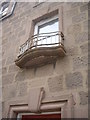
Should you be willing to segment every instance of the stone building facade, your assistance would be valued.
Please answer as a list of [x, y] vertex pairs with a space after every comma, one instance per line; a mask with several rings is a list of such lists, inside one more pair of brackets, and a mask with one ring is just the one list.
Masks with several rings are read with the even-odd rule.
[[[75, 102], [74, 107], [74, 117], [80, 118], [84, 118], [88, 117], [88, 3], [78, 2], [67, 2], [63, 3], [59, 2], [40, 2], [42, 3], [34, 2], [17, 2], [15, 9], [12, 15], [2, 21], [2, 101], [3, 107], [2, 105], [3, 111], [2, 111], [4, 119], [6, 116], [7, 118], [10, 111], [10, 107], [13, 106], [22, 105], [22, 106], [28, 103], [28, 95], [31, 89], [42, 87], [44, 88], [45, 92], [45, 96], [43, 100], [44, 101], [55, 101], [63, 99], [66, 96], [72, 95]], [[30, 35], [33, 31], [34, 26], [32, 25], [32, 21], [41, 17], [42, 16], [46, 15], [53, 11], [57, 10], [61, 10], [59, 9], [62, 8], [62, 17], [60, 22], [60, 26], [62, 26], [62, 31], [64, 35], [64, 46], [66, 51], [66, 55], [63, 57], [58, 58], [54, 63], [44, 65], [36, 68], [37, 67], [29, 68], [20, 68], [16, 66], [15, 61], [19, 52], [19, 48], [30, 36]]]

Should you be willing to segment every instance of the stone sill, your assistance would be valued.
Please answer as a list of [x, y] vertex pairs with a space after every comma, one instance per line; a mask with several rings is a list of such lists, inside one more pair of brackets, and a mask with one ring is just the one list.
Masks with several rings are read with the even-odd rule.
[[60, 46], [50, 47], [40, 47], [32, 49], [29, 49], [26, 51], [20, 56], [15, 60], [15, 63], [18, 67], [23, 68], [31, 68], [38, 67], [48, 64], [52, 63], [57, 60], [57, 58], [65, 56], [66, 52], [63, 45], [58, 45]]

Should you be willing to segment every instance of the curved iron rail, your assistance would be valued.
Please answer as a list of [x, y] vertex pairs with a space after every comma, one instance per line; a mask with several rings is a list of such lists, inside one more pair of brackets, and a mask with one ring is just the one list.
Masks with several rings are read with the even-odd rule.
[[19, 53], [18, 57], [20, 57], [23, 53], [29, 49], [34, 49], [38, 47], [50, 47], [62, 45], [63, 47], [63, 44], [64, 36], [62, 32], [58, 31], [54, 32], [46, 33], [43, 33], [35, 35], [28, 39], [25, 43], [21, 45], [19, 49]]

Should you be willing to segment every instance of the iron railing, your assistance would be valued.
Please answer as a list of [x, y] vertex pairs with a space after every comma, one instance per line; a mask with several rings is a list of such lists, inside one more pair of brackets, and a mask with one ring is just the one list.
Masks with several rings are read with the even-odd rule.
[[35, 35], [28, 39], [25, 43], [21, 45], [19, 49], [19, 53], [18, 57], [22, 55], [23, 53], [29, 49], [32, 49], [40, 47], [52, 47], [56, 46], [63, 45], [64, 36], [62, 32], [58, 31], [54, 32], [46, 33], [43, 33]]

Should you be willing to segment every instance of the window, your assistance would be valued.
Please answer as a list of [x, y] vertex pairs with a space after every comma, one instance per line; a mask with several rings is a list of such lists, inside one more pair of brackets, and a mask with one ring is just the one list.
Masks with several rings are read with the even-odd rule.
[[4, 20], [3, 19], [8, 17], [12, 14], [15, 7], [16, 2], [15, 1], [15, 0], [10, 1], [12, 0], [3, 0], [5, 1], [1, 2], [0, 7], [1, 5], [0, 10], [0, 20]]
[[37, 45], [37, 47], [43, 47], [41, 46], [45, 47], [49, 47], [58, 45], [59, 39], [59, 34], [58, 36], [59, 30], [59, 23], [58, 16], [54, 16], [54, 17], [44, 20], [43, 20], [39, 22], [35, 25], [34, 35], [35, 37], [33, 45]]
[[6, 15], [8, 10], [9, 2], [4, 2], [1, 4], [0, 15], [1, 17], [2, 15], [2, 17]]

